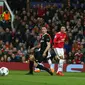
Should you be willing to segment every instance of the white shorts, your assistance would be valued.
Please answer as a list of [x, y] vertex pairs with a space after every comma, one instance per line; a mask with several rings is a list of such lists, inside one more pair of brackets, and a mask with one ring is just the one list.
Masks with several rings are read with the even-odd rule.
[[62, 48], [54, 48], [54, 50], [58, 58], [59, 60], [61, 56], [64, 58], [64, 49]]

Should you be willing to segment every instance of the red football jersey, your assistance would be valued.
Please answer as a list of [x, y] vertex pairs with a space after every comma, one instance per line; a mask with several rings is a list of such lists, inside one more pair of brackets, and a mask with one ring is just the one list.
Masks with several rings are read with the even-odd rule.
[[53, 41], [54, 45], [52, 46], [55, 48], [63, 48], [64, 47], [64, 43], [66, 38], [66, 33], [59, 32], [57, 33], [56, 34]]

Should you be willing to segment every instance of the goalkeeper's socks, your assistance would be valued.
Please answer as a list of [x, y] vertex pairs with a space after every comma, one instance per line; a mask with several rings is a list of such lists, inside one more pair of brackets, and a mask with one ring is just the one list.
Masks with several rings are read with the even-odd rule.
[[53, 73], [47, 68], [43, 66], [38, 64], [37, 68], [39, 68], [39, 69], [47, 71], [50, 75], [53, 75]]
[[29, 61], [29, 74], [33, 74], [33, 70], [34, 62], [33, 61]]

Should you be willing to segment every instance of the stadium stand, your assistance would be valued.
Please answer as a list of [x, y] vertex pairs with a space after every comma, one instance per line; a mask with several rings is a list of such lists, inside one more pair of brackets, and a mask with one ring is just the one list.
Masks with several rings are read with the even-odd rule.
[[[8, 2], [10, 7], [11, 7], [15, 15], [14, 26], [15, 30], [12, 30], [10, 24], [11, 23], [7, 20], [4, 20], [0, 14], [0, 62], [27, 62], [27, 61], [29, 57], [29, 48], [35, 46], [33, 45], [37, 44], [40, 32], [40, 30], [42, 26], [46, 26], [50, 35], [52, 35], [51, 36], [53, 40], [54, 35], [57, 30], [58, 32], [61, 25], [65, 25], [66, 26], [66, 30], [68, 35], [68, 40], [65, 44], [64, 49], [65, 49], [65, 53], [66, 63], [72, 63], [76, 64], [83, 63], [81, 64], [85, 63], [85, 27], [85, 2], [82, 2], [83, 0], [75, 0], [75, 2], [72, 1], [74, 0], [71, 0], [71, 6], [70, 8], [62, 3], [61, 0], [58, 0], [58, 3], [47, 4], [46, 5], [40, 4], [36, 4], [36, 6], [33, 2], [33, 5], [32, 3], [29, 10], [26, 9], [26, 2], [23, 1], [25, 0], [17, 0], [13, 2], [14, 1], [10, 0]], [[50, 2], [51, 3], [51, 0], [49, 0]], [[45, 2], [44, 2], [42, 3], [47, 3]], [[20, 2], [15, 2], [18, 1]], [[44, 0], [40, 0], [42, 1]], [[78, 1], [82, 1], [80, 2]], [[55, 3], [55, 0], [54, 1]]]

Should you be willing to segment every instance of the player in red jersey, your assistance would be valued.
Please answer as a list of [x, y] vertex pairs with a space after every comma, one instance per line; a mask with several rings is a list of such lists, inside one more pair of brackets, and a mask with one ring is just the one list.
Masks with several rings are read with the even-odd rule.
[[64, 58], [64, 48], [63, 50], [65, 40], [66, 38], [66, 34], [65, 30], [66, 30], [64, 26], [62, 26], [61, 29], [61, 31], [55, 34], [55, 36], [53, 42], [54, 43], [53, 47], [56, 54], [56, 58], [60, 59], [59, 60], [58, 69], [56, 74], [62, 76], [63, 76], [65, 75], [61, 72], [63, 72], [63, 68]]

